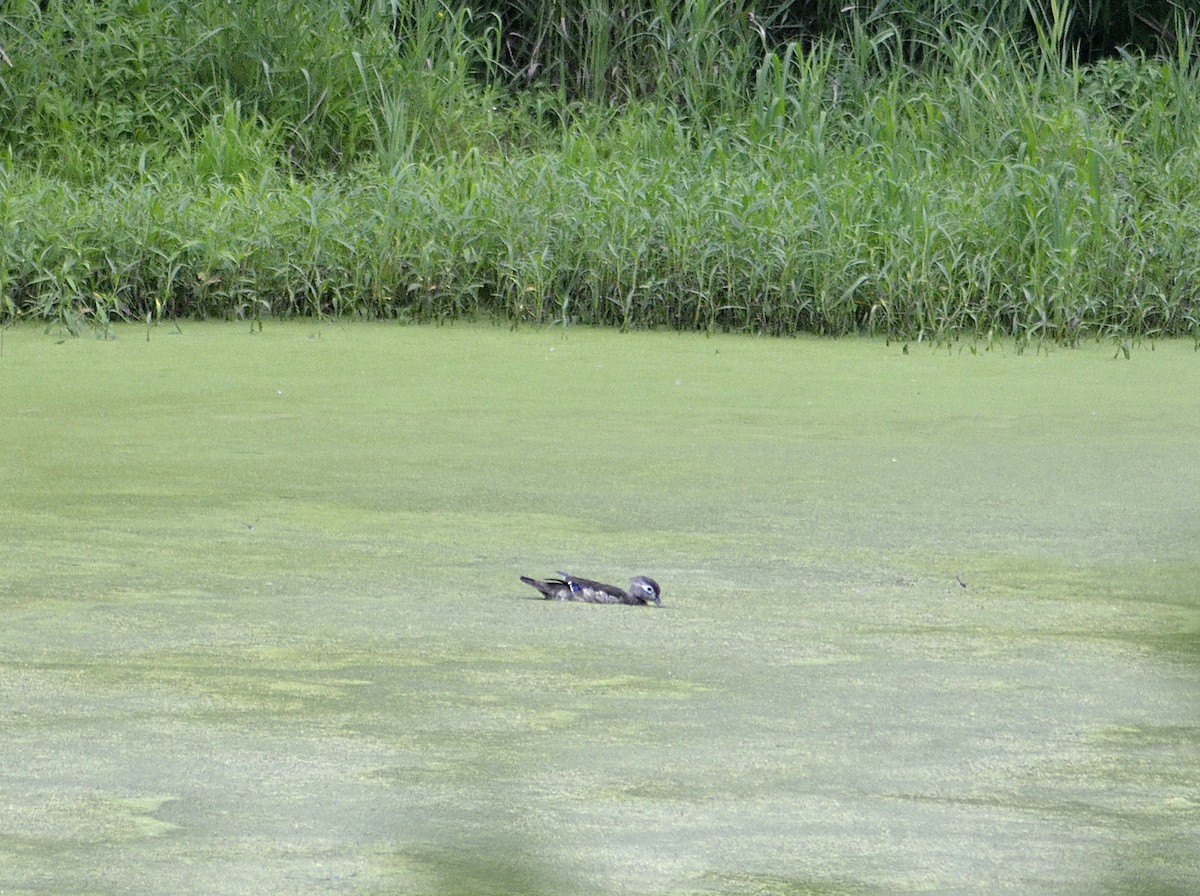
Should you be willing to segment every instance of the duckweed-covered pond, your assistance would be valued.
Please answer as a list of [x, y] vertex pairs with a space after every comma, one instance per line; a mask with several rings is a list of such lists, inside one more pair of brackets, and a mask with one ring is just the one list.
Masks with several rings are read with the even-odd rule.
[[[0, 892], [52, 894], [794, 894], [923, 893], [1187, 894], [1200, 892], [1200, 365], [1191, 343], [1161, 343], [1116, 360], [1111, 345], [1045, 353], [803, 340], [311, 323], [205, 324], [115, 329], [116, 340], [56, 339], [31, 326], [5, 330], [0, 365]], [[652, 574], [665, 590], [663, 610], [542, 602], [517, 579], [560, 569], [623, 584], [632, 573]]]

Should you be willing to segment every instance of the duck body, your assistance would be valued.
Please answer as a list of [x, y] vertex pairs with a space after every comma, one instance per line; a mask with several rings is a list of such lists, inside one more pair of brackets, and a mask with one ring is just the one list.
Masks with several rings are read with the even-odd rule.
[[560, 571], [558, 579], [539, 580], [522, 576], [521, 581], [540, 592], [544, 599], [609, 604], [642, 605], [662, 606], [660, 588], [654, 580], [644, 576], [636, 576], [631, 579], [629, 592], [616, 586], [574, 576]]

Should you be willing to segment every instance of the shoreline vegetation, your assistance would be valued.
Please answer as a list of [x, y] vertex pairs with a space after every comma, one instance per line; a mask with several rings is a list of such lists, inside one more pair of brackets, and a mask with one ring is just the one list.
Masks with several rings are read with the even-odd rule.
[[421, 321], [490, 317], [501, 321], [768, 333], [877, 334], [903, 339], [1014, 338], [1019, 342], [1200, 336], [1200, 69], [1196, 24], [1180, 14], [1160, 54], [1121, 53], [1084, 63], [1067, 39], [1072, 11], [1057, 4], [996, 16], [890, 14], [851, 23], [838, 32], [777, 40], [749, 3], [723, 0], [577, 5], [541, 32], [519, 31], [499, 13], [422, 0], [342, 5], [318, 0], [47, 3], [7, 6], [0, 30], [0, 320], [37, 319], [80, 332], [119, 320], [343, 315]]

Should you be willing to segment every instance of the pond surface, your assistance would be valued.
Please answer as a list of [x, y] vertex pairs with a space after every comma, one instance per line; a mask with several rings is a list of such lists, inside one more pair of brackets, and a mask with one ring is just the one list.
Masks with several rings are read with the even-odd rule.
[[[33, 326], [5, 330], [0, 363], [0, 892], [61, 894], [462, 893], [787, 894], [928, 893], [1194, 894], [1200, 887], [1200, 359], [1190, 343], [1161, 343], [1116, 360], [1111, 345], [1040, 353], [844, 341], [451, 327], [311, 323], [189, 324], [58, 342]], [[659, 580], [663, 610], [543, 602], [517, 578], [561, 570], [622, 583], [637, 572]]]

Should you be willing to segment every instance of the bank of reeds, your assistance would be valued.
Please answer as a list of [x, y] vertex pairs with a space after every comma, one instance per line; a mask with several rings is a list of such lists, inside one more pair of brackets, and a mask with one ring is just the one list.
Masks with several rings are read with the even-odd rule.
[[[912, 339], [1010, 335], [1024, 340], [1200, 334], [1200, 86], [1192, 34], [1181, 34], [1174, 57], [1116, 58], [1084, 68], [1063, 55], [1053, 19], [1033, 43], [1001, 30], [949, 19], [926, 33], [919, 62], [912, 61], [912, 37], [880, 24], [815, 44], [770, 47], [739, 5], [739, 28], [720, 30], [722, 3], [684, 4], [690, 21], [664, 6], [659, 27], [663, 68], [619, 79], [610, 66], [596, 82], [514, 84], [527, 76], [504, 66], [502, 23], [434, 3], [392, 5], [389, 15], [290, 0], [248, 5], [262, 21], [220, 24], [220, 2], [144, 8], [170, 40], [156, 42], [121, 20], [90, 24], [93, 56], [66, 62], [68, 18], [41, 18], [63, 26], [54, 39], [0, 30], [0, 41], [14, 65], [0, 76], [9, 105], [0, 164], [0, 309], [6, 318], [37, 317], [77, 330], [119, 318], [155, 321], [176, 316], [356, 315], [423, 320], [495, 316], [504, 320], [835, 334], [868, 331]], [[79, 5], [99, 16], [116, 4]]]

